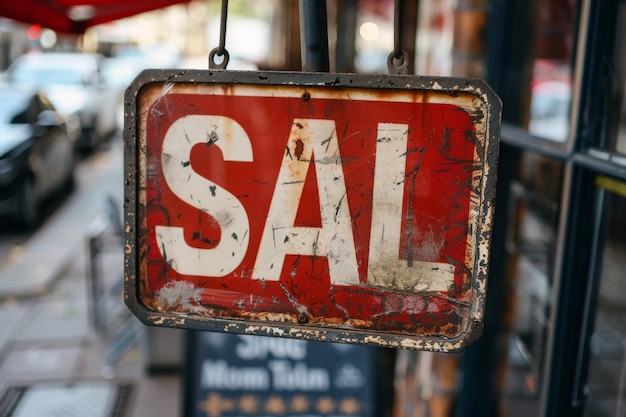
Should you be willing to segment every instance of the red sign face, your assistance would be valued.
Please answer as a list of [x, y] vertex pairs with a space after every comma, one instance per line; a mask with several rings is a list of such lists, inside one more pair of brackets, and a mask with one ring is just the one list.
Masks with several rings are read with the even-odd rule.
[[[343, 87], [314, 82], [325, 75], [298, 74], [305, 82], [291, 83], [285, 73], [222, 73], [195, 71], [184, 81], [171, 82], [144, 74], [132, 88], [126, 133], [127, 200], [134, 203], [127, 214], [127, 303], [145, 322], [164, 325], [449, 351], [462, 349], [480, 332], [491, 226], [499, 104], [484, 83], [458, 88], [368, 88], [349, 86], [363, 82], [363, 78], [344, 76]], [[237, 79], [237, 83], [217, 80], [221, 76]], [[382, 77], [386, 80], [407, 80], [401, 77]]]

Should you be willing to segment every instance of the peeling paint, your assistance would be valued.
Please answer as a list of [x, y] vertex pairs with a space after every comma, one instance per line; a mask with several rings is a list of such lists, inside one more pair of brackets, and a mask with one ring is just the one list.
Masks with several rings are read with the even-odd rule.
[[[448, 352], [462, 350], [480, 335], [484, 314], [495, 192], [495, 178], [500, 117], [500, 101], [485, 83], [479, 80], [404, 76], [308, 74], [182, 70], [147, 70], [132, 83], [125, 96], [125, 301], [134, 313], [147, 324], [383, 346]], [[225, 106], [231, 98], [246, 97], [262, 102], [299, 103], [300, 131], [308, 131], [306, 120], [334, 119], [336, 130], [328, 137], [339, 143], [337, 150], [326, 154], [319, 150], [312, 155], [304, 135], [279, 151], [278, 157], [298, 162], [291, 167], [298, 180], [284, 186], [297, 184], [307, 207], [292, 197], [280, 202], [294, 213], [295, 230], [284, 234], [281, 226], [272, 227], [272, 243], [289, 248], [311, 247], [310, 253], [295, 256], [285, 251], [285, 273], [278, 279], [255, 275], [255, 252], [248, 254], [249, 245], [258, 245], [262, 229], [256, 225], [267, 217], [268, 200], [253, 189], [272, 190], [280, 161], [257, 147], [279, 136], [281, 120], [251, 136], [250, 172], [264, 172], [245, 181], [249, 188], [234, 191], [232, 203], [244, 206], [251, 225], [236, 230], [226, 229], [238, 223], [227, 204], [216, 210], [216, 202], [248, 168], [231, 162], [212, 150], [218, 147], [225, 153], [240, 151], [226, 140], [233, 126], [229, 121], [219, 129], [209, 125], [202, 127], [202, 145], [174, 160], [151, 140], [164, 134], [169, 123], [192, 113], [199, 116], [211, 106], [205, 96]], [[406, 159], [407, 171], [392, 185], [408, 202], [378, 206], [383, 213], [396, 213], [403, 207], [403, 221], [379, 223], [381, 216], [371, 214], [371, 175], [375, 175], [376, 144], [394, 145], [392, 132], [375, 138], [377, 113], [363, 119], [341, 119], [355, 107], [378, 102], [416, 106], [404, 131], [409, 147], [397, 154]], [[189, 189], [188, 200], [203, 210], [190, 217], [188, 208], [168, 205], [168, 185], [159, 181], [162, 165], [181, 166], [215, 182], [203, 189]], [[161, 227], [176, 227], [181, 219], [193, 219], [194, 225], [185, 238], [196, 246], [183, 253], [173, 250], [182, 237], [173, 235], [166, 239]], [[189, 275], [178, 271], [197, 255], [226, 240], [233, 244], [209, 265], [198, 262]], [[348, 223], [355, 236], [351, 244], [345, 232], [319, 233], [327, 224], [342, 224], [340, 211], [349, 207]], [[347, 265], [345, 247], [355, 246], [356, 280], [328, 270]], [[451, 112], [451, 124], [439, 129], [428, 112], [429, 106]], [[280, 106], [255, 107], [255, 124], [279, 110]], [[375, 222], [377, 235], [379, 256], [368, 254], [368, 238]], [[325, 111], [321, 103], [350, 101], [336, 116]], [[335, 183], [347, 184], [334, 204], [328, 203]], [[323, 165], [335, 167], [331, 179], [325, 183]], [[390, 229], [400, 227], [407, 233], [390, 238]], [[474, 147], [469, 155], [458, 153], [458, 146]], [[282, 267], [273, 259], [271, 270], [280, 275]], [[446, 208], [432, 214], [424, 214], [439, 204]], [[237, 262], [223, 263], [240, 252]], [[464, 204], [468, 204], [466, 221], [462, 217]], [[395, 169], [393, 157], [385, 169]], [[304, 238], [307, 234], [316, 236], [311, 243]], [[171, 245], [167, 251], [156, 239]], [[180, 139], [190, 141], [191, 130]], [[438, 190], [441, 197], [428, 201]], [[180, 187], [190, 183], [190, 173]], [[252, 127], [243, 122], [243, 131]], [[331, 213], [325, 221], [324, 209]], [[467, 117], [470, 127], [461, 123]], [[333, 241], [341, 244], [329, 249]]]
[[406, 264], [395, 262], [388, 262], [387, 264], [381, 263], [369, 266], [368, 285], [371, 286], [391, 290], [396, 290], [404, 292], [420, 293], [431, 292], [446, 292], [454, 283], [454, 266], [449, 264], [432, 262], [413, 262], [412, 267]]
[[193, 311], [201, 299], [202, 289], [197, 288], [191, 283], [183, 281], [174, 281], [168, 283], [156, 293], [157, 299], [160, 306], [165, 309], [172, 308], [181, 308], [186, 311]]

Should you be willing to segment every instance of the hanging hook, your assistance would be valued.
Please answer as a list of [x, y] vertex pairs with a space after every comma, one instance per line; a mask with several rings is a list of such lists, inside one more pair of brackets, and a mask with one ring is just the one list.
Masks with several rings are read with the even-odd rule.
[[404, 0], [395, 0], [394, 7], [394, 49], [388, 57], [387, 62], [388, 72], [391, 74], [408, 74], [409, 54], [401, 48], [402, 42], [402, 28], [401, 11], [403, 8]]
[[405, 51], [400, 48], [399, 56], [395, 51], [389, 54], [387, 61], [387, 66], [389, 74], [408, 74], [409, 54]]
[[[229, 61], [229, 52], [224, 48], [223, 53], [219, 54], [219, 48], [214, 48], [209, 55], [209, 69], [225, 69]], [[222, 62], [216, 62], [215, 57], [218, 56], [223, 56]]]
[[[209, 56], [209, 69], [226, 69], [229, 59], [229, 54], [225, 47], [225, 43], [226, 31], [227, 20], [228, 0], [222, 0], [221, 16], [220, 25], [220, 39], [218, 47], [211, 50]], [[219, 63], [215, 61], [216, 56], [222, 56], [223, 58]]]

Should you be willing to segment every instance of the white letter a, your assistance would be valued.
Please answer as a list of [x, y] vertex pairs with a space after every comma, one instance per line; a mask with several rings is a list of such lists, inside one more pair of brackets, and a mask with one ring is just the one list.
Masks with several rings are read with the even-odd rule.
[[[324, 256], [328, 260], [331, 284], [342, 285], [359, 285], [359, 278], [352, 227], [346, 192], [346, 188], [335, 125], [333, 120], [296, 119], [293, 123], [263, 233], [253, 273], [254, 279], [279, 280], [286, 255]], [[294, 227], [309, 166], [314, 162], [320, 204], [321, 228], [313, 227]]]

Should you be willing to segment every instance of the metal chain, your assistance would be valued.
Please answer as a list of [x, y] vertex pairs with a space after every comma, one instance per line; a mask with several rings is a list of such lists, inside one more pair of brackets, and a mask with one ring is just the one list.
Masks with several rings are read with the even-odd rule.
[[[220, 25], [220, 39], [218, 47], [211, 50], [209, 56], [209, 69], [226, 69], [229, 59], [229, 54], [225, 47], [226, 29], [227, 24], [227, 20], [228, 0], [222, 0], [221, 16]], [[218, 64], [215, 60], [215, 56], [223, 56], [223, 59]]]
[[394, 7], [394, 50], [388, 55], [387, 64], [389, 74], [408, 74], [409, 54], [401, 48], [402, 42], [402, 30], [401, 11], [403, 8], [404, 0], [395, 0]]

